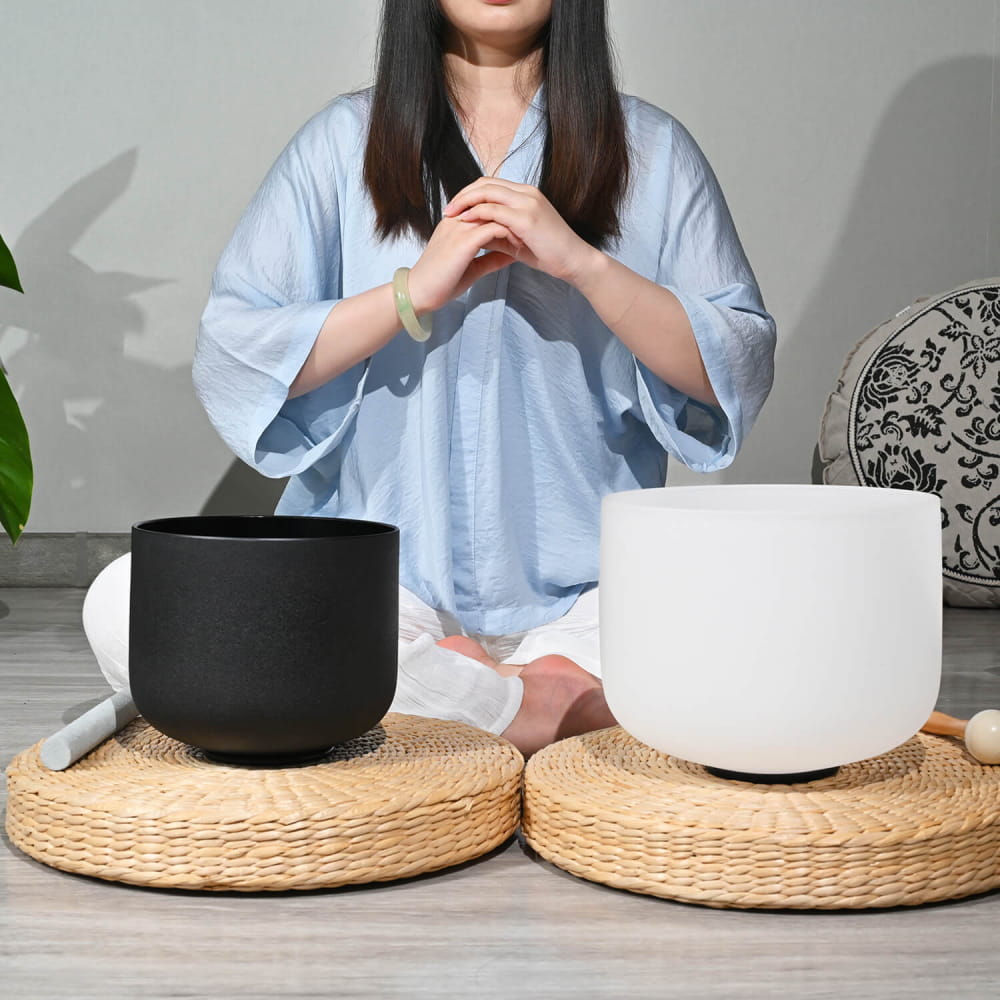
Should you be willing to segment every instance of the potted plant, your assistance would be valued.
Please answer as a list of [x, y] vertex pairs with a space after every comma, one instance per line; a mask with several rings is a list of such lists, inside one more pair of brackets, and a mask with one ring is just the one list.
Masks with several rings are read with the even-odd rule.
[[[33, 473], [28, 436], [20, 409], [7, 380], [5, 368], [0, 362], [0, 523], [14, 544], [23, 530], [29, 514], [33, 484]], [[23, 292], [14, 260], [4, 241], [0, 237], [0, 286]]]

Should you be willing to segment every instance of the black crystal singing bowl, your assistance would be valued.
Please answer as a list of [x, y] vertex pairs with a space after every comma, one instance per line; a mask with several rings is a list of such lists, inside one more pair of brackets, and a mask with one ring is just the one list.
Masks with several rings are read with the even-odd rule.
[[397, 667], [399, 531], [393, 525], [339, 518], [271, 516], [203, 516], [149, 520], [133, 526], [130, 616], [130, 688], [141, 716], [164, 734], [204, 750], [209, 756], [230, 763], [278, 765], [314, 759], [369, 730], [383, 717], [394, 697]]

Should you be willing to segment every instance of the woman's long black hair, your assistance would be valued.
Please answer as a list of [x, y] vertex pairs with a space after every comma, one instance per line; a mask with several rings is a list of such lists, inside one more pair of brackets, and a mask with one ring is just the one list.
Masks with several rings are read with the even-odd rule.
[[[384, 0], [370, 124], [364, 163], [364, 179], [375, 206], [378, 235], [383, 238], [410, 232], [428, 240], [441, 215], [440, 189], [450, 198], [482, 173], [465, 142], [451, 106], [443, 62], [446, 22], [436, 0]], [[619, 234], [619, 209], [628, 184], [629, 162], [624, 119], [616, 87], [606, 23], [606, 0], [553, 0], [552, 16], [541, 40], [542, 73], [545, 82], [547, 127], [539, 187], [567, 223], [586, 241], [598, 247]]]

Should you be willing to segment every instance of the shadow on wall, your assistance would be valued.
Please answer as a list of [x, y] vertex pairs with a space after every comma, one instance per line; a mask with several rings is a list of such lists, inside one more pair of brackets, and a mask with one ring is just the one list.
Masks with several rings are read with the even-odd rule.
[[136, 148], [123, 153], [74, 184], [26, 228], [13, 247], [26, 291], [24, 296], [5, 296], [0, 311], [6, 361], [32, 436], [36, 477], [33, 516], [87, 528], [146, 516], [151, 480], [175, 481], [181, 456], [193, 452], [203, 431], [169, 415], [197, 411], [188, 367], [169, 369], [124, 356], [126, 336], [144, 333], [145, 317], [134, 296], [173, 280], [92, 268], [73, 252], [82, 237], [128, 189], [138, 160]]
[[[822, 414], [848, 353], [868, 332], [923, 295], [935, 294], [972, 280], [989, 277], [989, 205], [981, 201], [988, 196], [990, 181], [990, 106], [993, 64], [986, 56], [948, 61], [921, 71], [899, 91], [880, 122], [834, 250], [793, 329], [780, 329], [775, 388], [735, 467], [725, 479], [734, 481], [808, 482]], [[836, 157], [839, 151], [829, 148], [826, 155]]]
[[288, 479], [272, 479], [262, 476], [239, 459], [235, 459], [203, 505], [199, 513], [203, 515], [259, 515], [272, 514]]

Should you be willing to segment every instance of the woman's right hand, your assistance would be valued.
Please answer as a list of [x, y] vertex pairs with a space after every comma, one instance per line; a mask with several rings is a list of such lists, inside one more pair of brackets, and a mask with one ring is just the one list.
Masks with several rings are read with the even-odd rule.
[[436, 310], [460, 295], [478, 279], [511, 264], [520, 246], [514, 236], [500, 223], [464, 221], [453, 218], [443, 218], [434, 231], [418, 261], [412, 266], [408, 279], [409, 294], [414, 310], [418, 315]]

